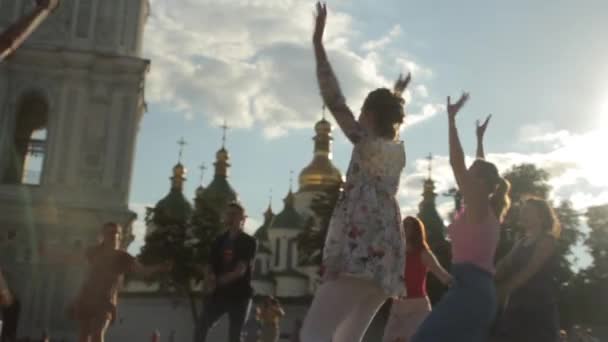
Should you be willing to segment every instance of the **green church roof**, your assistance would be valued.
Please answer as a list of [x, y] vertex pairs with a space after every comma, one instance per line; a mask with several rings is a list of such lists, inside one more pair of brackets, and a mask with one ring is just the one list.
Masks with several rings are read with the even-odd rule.
[[304, 218], [297, 212], [294, 206], [294, 202], [295, 198], [291, 190], [290, 190], [287, 196], [284, 200], [285, 205], [283, 209], [280, 213], [276, 215], [272, 221], [270, 228], [273, 229], [279, 228], [284, 229], [303, 229], [305, 226]]
[[179, 188], [172, 188], [168, 194], [155, 205], [154, 212], [155, 220], [164, 224], [186, 223], [193, 211], [193, 207], [183, 194]]
[[212, 181], [201, 193], [201, 197], [204, 198], [205, 202], [208, 203], [217, 209], [223, 209], [228, 204], [237, 200], [237, 194], [228, 182], [226, 176], [216, 175]]

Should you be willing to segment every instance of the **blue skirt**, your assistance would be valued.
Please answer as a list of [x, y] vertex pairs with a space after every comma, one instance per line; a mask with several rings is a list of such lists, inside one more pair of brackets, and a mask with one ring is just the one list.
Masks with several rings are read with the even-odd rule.
[[413, 342], [486, 342], [497, 310], [497, 303], [493, 275], [473, 264], [452, 264], [451, 272], [454, 279], [451, 287], [422, 324], [411, 340]]

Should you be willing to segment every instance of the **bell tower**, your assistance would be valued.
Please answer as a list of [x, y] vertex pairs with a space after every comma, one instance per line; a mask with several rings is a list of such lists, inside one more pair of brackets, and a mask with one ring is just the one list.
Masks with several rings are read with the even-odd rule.
[[[67, 265], [52, 262], [38, 255], [38, 247], [42, 241], [51, 249], [66, 252], [80, 249], [95, 242], [101, 225], [109, 220], [123, 224], [127, 246], [131, 238], [131, 224], [136, 215], [127, 208], [137, 131], [145, 108], [144, 93], [145, 76], [151, 63], [141, 57], [143, 30], [149, 10], [148, 0], [61, 0], [60, 5], [16, 53], [0, 65], [0, 213], [0, 263], [20, 304], [19, 336], [40, 337], [45, 330], [55, 339], [74, 336], [73, 325], [64, 318], [65, 307], [77, 292], [85, 264]], [[0, 31], [32, 9], [35, 4], [33, 0], [0, 0]]]

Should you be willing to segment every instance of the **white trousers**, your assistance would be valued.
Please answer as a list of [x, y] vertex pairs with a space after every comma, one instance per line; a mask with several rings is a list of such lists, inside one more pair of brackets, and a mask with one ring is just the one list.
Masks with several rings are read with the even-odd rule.
[[372, 281], [344, 275], [332, 281], [326, 282], [318, 288], [310, 308], [304, 320], [300, 336], [301, 342], [360, 342], [375, 315], [387, 298], [387, 296], [379, 285]]
[[408, 342], [421, 324], [431, 311], [431, 306], [428, 297], [422, 297], [424, 298], [398, 299], [393, 301], [389, 318], [384, 333], [383, 342]]

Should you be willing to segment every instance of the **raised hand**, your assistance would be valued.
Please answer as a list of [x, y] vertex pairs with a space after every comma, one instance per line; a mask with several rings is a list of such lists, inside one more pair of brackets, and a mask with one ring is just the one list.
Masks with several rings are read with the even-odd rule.
[[411, 80], [411, 73], [408, 73], [406, 77], [405, 78], [400, 73], [399, 77], [394, 86], [393, 91], [395, 95], [400, 97], [405, 90], [409, 84]]
[[453, 119], [463, 106], [468, 100], [469, 99], [469, 95], [467, 92], [463, 92], [463, 93], [460, 98], [456, 103], [452, 104], [450, 96], [447, 97], [447, 110], [449, 118]]
[[325, 27], [327, 15], [327, 8], [326, 4], [321, 2], [317, 2], [316, 6], [315, 23], [315, 27], [313, 37], [313, 42], [316, 44], [321, 44]]
[[480, 126], [480, 120], [477, 120], [476, 123], [476, 134], [478, 138], [483, 138], [484, 135], [492, 115], [488, 115], [485, 121]]

